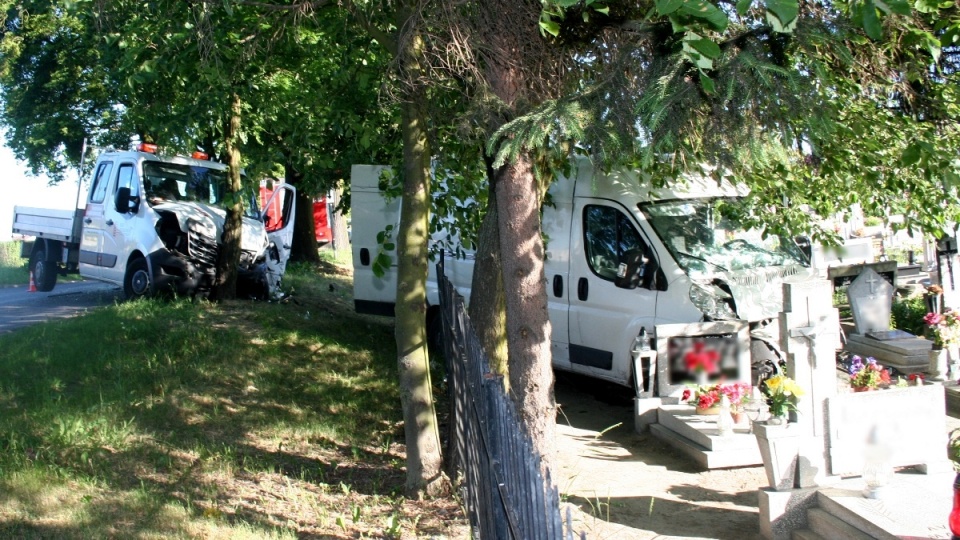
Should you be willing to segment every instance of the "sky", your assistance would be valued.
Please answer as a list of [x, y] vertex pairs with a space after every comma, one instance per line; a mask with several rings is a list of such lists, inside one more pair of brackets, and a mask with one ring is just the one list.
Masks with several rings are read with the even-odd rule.
[[0, 197], [0, 241], [10, 241], [14, 206], [24, 206], [59, 209], [68, 209], [75, 207], [77, 194], [76, 174], [71, 175], [59, 185], [49, 186], [47, 177], [43, 176], [39, 177], [30, 175], [28, 167], [24, 164], [17, 161], [12, 152], [6, 145], [6, 141], [0, 135], [0, 189], [2, 193]]

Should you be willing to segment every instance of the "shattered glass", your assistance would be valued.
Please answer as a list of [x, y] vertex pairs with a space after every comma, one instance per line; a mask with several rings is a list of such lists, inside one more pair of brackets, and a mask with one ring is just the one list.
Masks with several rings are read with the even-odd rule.
[[692, 277], [705, 276], [721, 272], [756, 269], [777, 266], [808, 265], [803, 255], [794, 242], [772, 235], [764, 239], [761, 230], [745, 228], [737, 217], [735, 209], [735, 199], [721, 198], [703, 198], [699, 199], [674, 200], [641, 204], [640, 208], [655, 231], [680, 266]]

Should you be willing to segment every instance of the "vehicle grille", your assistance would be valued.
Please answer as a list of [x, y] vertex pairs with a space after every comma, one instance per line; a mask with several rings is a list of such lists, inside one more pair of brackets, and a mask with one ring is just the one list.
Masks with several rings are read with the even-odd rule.
[[745, 287], [752, 286], [758, 286], [766, 283], [773, 279], [783, 279], [800, 273], [800, 268], [796, 266], [785, 267], [752, 273], [748, 275], [731, 276], [731, 281], [737, 285]]
[[191, 227], [188, 236], [188, 254], [196, 266], [204, 268], [215, 268], [217, 263], [218, 253], [219, 247], [213, 239], [199, 233]]

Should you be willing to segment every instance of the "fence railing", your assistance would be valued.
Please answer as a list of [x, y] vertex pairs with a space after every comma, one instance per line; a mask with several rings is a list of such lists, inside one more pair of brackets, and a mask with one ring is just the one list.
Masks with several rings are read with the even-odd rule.
[[[447, 363], [451, 410], [451, 449], [455, 467], [462, 473], [465, 506], [475, 539], [561, 539], [565, 537], [559, 502], [559, 494], [547, 471], [545, 479], [541, 471], [541, 459], [521, 425], [515, 406], [503, 388], [502, 376], [490, 373], [488, 361], [466, 313], [463, 299], [444, 275], [442, 263], [438, 268], [443, 329], [444, 351]], [[568, 508], [566, 538], [573, 539]]]

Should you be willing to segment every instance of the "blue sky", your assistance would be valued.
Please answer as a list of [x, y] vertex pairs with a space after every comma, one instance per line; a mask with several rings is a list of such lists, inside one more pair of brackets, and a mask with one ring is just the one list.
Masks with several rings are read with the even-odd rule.
[[75, 205], [77, 193], [76, 174], [69, 175], [68, 179], [55, 186], [48, 186], [48, 178], [31, 176], [24, 164], [17, 161], [12, 152], [6, 145], [5, 139], [0, 135], [0, 188], [3, 194], [0, 198], [0, 241], [10, 241], [14, 205], [46, 208], [69, 209]]

